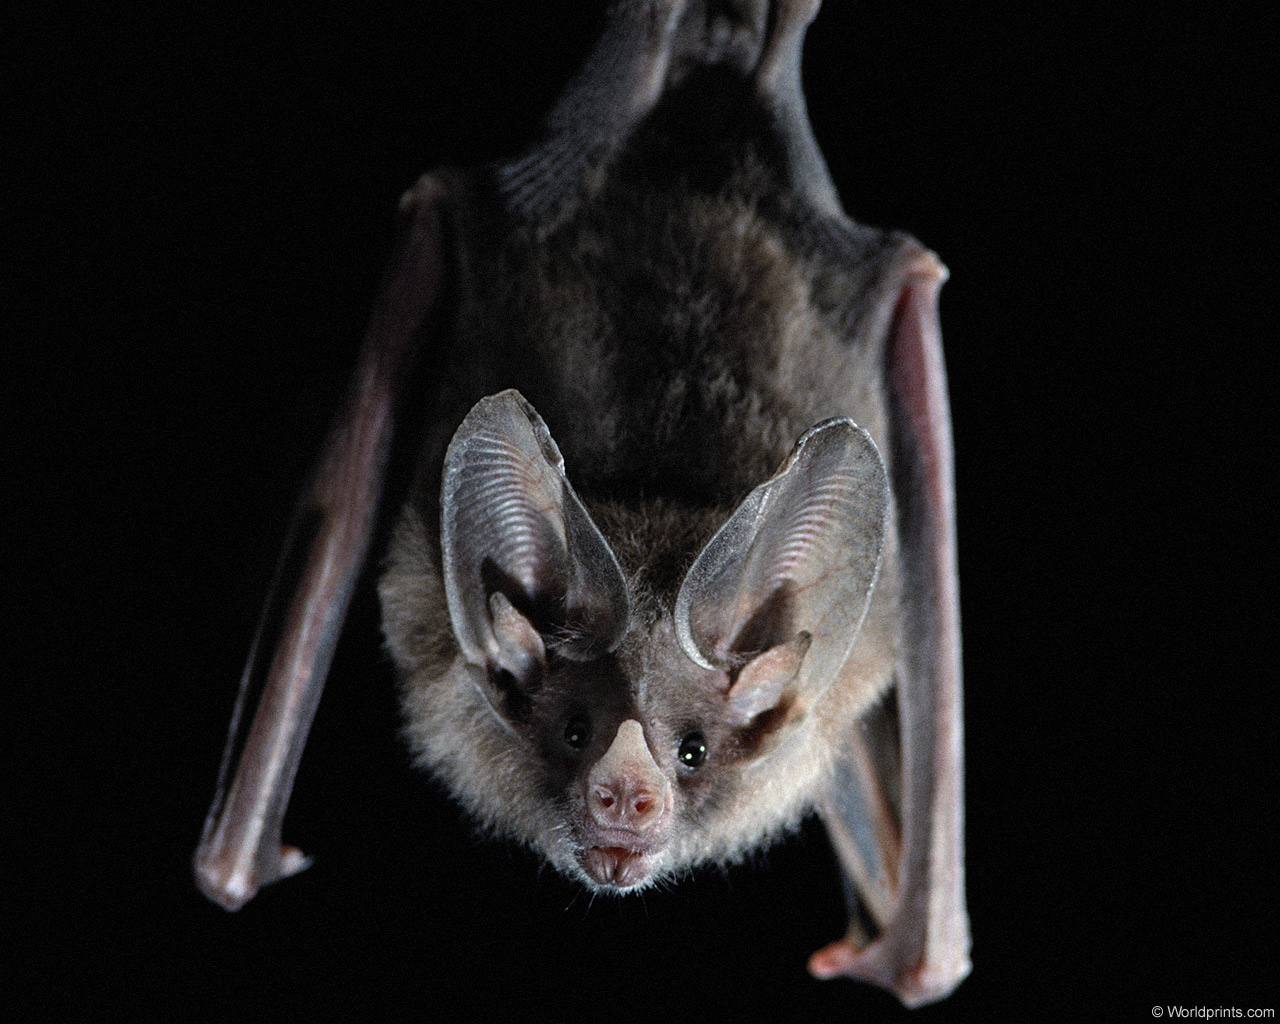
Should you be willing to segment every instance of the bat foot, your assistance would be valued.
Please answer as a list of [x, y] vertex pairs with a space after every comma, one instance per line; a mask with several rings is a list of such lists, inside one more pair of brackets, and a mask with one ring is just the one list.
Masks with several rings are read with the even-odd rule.
[[938, 1001], [949, 995], [970, 972], [971, 968], [967, 955], [938, 962], [894, 963], [881, 944], [874, 943], [867, 947], [859, 947], [847, 938], [831, 943], [814, 953], [807, 963], [811, 975], [820, 980], [847, 977], [871, 983], [894, 993], [904, 1006], [912, 1008]]

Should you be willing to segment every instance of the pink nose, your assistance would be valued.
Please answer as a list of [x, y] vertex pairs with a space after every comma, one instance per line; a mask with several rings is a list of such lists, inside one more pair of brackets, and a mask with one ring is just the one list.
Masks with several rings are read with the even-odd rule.
[[663, 802], [660, 794], [653, 791], [642, 783], [633, 783], [626, 779], [593, 786], [591, 793], [591, 814], [602, 827], [623, 828], [633, 831], [644, 831], [656, 823], [662, 814]]

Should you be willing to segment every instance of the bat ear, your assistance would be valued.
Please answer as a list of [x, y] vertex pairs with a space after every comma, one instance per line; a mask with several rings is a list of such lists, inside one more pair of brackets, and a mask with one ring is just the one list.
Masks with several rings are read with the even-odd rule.
[[802, 437], [775, 476], [752, 491], [699, 555], [683, 582], [675, 607], [675, 629], [684, 652], [698, 665], [730, 674], [729, 714], [741, 727], [753, 723], [771, 729], [797, 717], [825, 690], [847, 658], [860, 629], [881, 565], [889, 497], [886, 470], [870, 434], [845, 417], [820, 422]]
[[615, 647], [625, 631], [630, 612], [625, 579], [613, 553], [565, 477], [563, 459], [542, 418], [517, 390], [507, 390], [479, 401], [459, 426], [447, 451], [442, 482], [442, 548], [445, 591], [454, 632], [464, 658], [496, 679], [503, 674], [526, 691], [536, 688], [545, 669], [545, 637], [554, 637], [556, 652], [577, 661], [600, 655]]

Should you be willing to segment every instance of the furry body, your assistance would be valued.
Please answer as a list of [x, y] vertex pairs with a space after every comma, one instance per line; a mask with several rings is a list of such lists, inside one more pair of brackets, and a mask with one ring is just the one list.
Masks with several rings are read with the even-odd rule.
[[[471, 403], [502, 386], [515, 386], [541, 411], [563, 452], [568, 475], [617, 556], [629, 583], [633, 619], [617, 652], [613, 716], [634, 712], [644, 724], [655, 757], [676, 780], [674, 753], [683, 722], [713, 720], [714, 708], [697, 708], [688, 677], [700, 671], [676, 647], [670, 616], [684, 572], [749, 490], [774, 473], [804, 429], [831, 416], [849, 416], [880, 441], [887, 440], [887, 408], [880, 371], [886, 325], [865, 314], [883, 305], [848, 304], [921, 250], [907, 238], [867, 231], [860, 236], [867, 257], [851, 270], [831, 267], [807, 252], [794, 207], [745, 145], [741, 164], [715, 192], [699, 190], [686, 175], [645, 176], [642, 157], [616, 169], [606, 185], [548, 230], [513, 232], [495, 239], [479, 227], [484, 215], [462, 205], [456, 214], [461, 257], [457, 343], [438, 407], [453, 409], [429, 437], [419, 489], [400, 519], [381, 586], [386, 636], [402, 674], [408, 737], [420, 759], [488, 828], [533, 845], [565, 872], [579, 877], [562, 774], [546, 756], [546, 736], [514, 731], [496, 716], [460, 660], [440, 580], [438, 490], [445, 443]], [[664, 861], [665, 872], [731, 860], [800, 821], [845, 753], [851, 724], [888, 684], [897, 646], [898, 547], [892, 537], [862, 634], [840, 682], [827, 688], [785, 754], [740, 764], [729, 755], [684, 785], [686, 822]]]

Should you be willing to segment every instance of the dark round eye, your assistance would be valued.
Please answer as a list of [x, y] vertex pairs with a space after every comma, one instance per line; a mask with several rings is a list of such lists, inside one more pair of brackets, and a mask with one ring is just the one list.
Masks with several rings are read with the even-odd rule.
[[700, 732], [695, 731], [687, 734], [681, 741], [678, 751], [678, 759], [681, 764], [691, 769], [697, 768], [703, 764], [707, 756], [707, 748], [705, 738]]
[[567, 723], [564, 733], [564, 741], [571, 748], [575, 750], [583, 750], [590, 741], [590, 726], [588, 721], [581, 717], [575, 717]]

